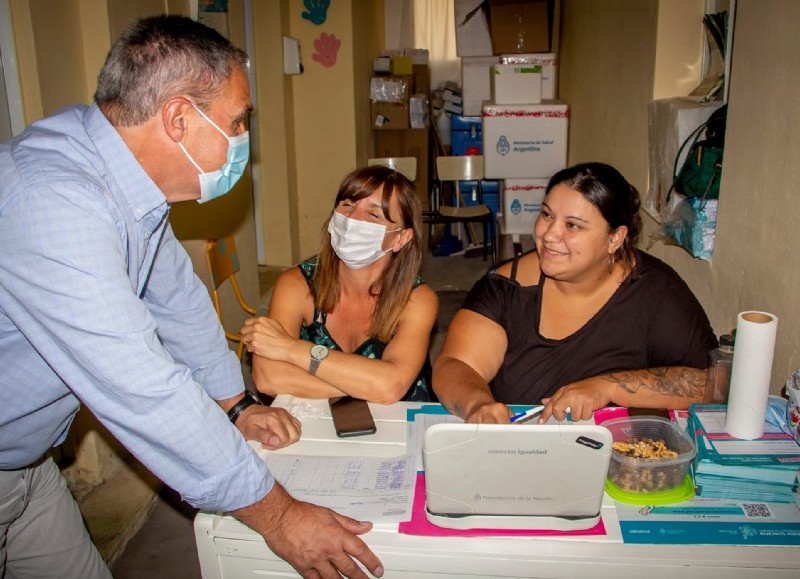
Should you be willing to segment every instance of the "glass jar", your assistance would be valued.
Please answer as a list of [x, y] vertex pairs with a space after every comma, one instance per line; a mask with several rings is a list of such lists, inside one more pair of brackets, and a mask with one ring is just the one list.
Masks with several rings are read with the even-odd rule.
[[709, 353], [709, 362], [708, 373], [705, 396], [705, 401], [712, 403], [727, 404], [734, 350], [734, 337], [730, 334], [725, 334], [719, 337], [719, 346]]

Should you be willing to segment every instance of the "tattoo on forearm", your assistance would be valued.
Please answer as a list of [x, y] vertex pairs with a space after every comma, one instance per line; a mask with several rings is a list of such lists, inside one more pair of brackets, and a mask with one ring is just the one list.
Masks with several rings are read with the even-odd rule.
[[643, 389], [648, 389], [658, 394], [679, 397], [696, 397], [703, 394], [705, 388], [706, 374], [703, 370], [686, 367], [664, 367], [641, 370], [608, 373], [602, 377], [607, 380], [616, 384], [624, 390], [630, 393], [636, 393]]

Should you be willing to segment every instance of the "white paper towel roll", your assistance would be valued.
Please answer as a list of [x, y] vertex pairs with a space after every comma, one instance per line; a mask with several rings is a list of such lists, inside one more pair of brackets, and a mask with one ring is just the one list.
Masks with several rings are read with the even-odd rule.
[[749, 311], [738, 314], [737, 324], [725, 429], [727, 433], [739, 439], [752, 440], [762, 436], [770, 385], [778, 318], [772, 314], [763, 312]]

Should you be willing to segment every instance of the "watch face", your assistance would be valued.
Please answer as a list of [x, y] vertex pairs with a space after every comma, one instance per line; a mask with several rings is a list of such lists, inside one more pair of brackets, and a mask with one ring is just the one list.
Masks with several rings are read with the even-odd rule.
[[328, 349], [324, 346], [320, 345], [316, 345], [311, 348], [311, 356], [316, 360], [322, 361], [328, 354]]

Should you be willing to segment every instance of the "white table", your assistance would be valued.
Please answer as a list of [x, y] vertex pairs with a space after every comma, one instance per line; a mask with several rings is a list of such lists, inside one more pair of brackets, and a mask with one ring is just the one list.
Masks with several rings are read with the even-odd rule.
[[[387, 578], [501, 577], [673, 579], [687, 577], [740, 579], [800, 577], [800, 547], [688, 545], [639, 545], [623, 543], [613, 501], [605, 497], [602, 514], [607, 536], [477, 538], [412, 536], [397, 533], [397, 524], [379, 524], [363, 538], [384, 564]], [[421, 406], [414, 403], [400, 403], [389, 406], [370, 405], [378, 428], [376, 435], [341, 440], [335, 435], [326, 400], [315, 401], [280, 395], [273, 404], [289, 409], [303, 422], [302, 440], [284, 451], [291, 454], [338, 456], [398, 456], [404, 454], [407, 434], [406, 409]], [[203, 579], [229, 579], [297, 576], [293, 569], [270, 551], [259, 535], [230, 516], [200, 512], [194, 525]]]

